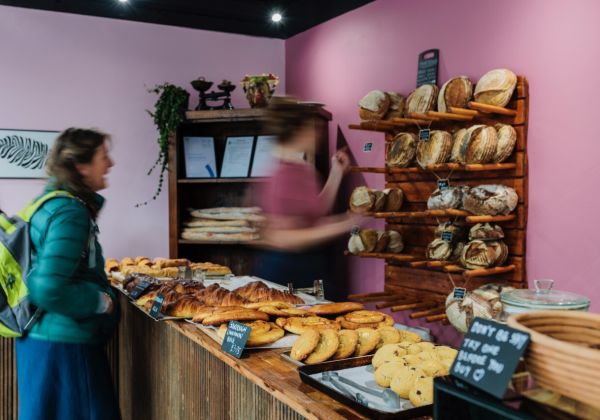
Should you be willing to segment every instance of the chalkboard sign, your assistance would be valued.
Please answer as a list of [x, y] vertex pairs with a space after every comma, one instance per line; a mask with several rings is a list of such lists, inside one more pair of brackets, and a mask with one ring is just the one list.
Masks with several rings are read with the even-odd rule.
[[430, 139], [430, 129], [422, 129], [420, 130], [419, 131], [419, 140], [424, 141], [429, 141]]
[[221, 349], [225, 352], [237, 358], [240, 358], [245, 346], [252, 328], [236, 321], [230, 321], [224, 337]]
[[438, 187], [439, 190], [442, 191], [449, 189], [449, 180], [447, 179], [438, 179], [437, 183]]
[[151, 283], [145, 280], [142, 280], [141, 282], [137, 284], [135, 288], [129, 293], [129, 295], [132, 299], [136, 299], [140, 297], [148, 288], [151, 284]]
[[453, 289], [453, 298], [456, 299], [462, 300], [464, 299], [466, 292], [466, 288], [456, 287]]
[[438, 75], [439, 49], [430, 49], [419, 54], [418, 68], [417, 81], [417, 87], [418, 87], [424, 84], [433, 84], [437, 85]]
[[450, 371], [452, 376], [464, 381], [471, 385], [500, 399], [504, 397], [508, 385], [522, 355], [526, 349], [530, 338], [528, 334], [496, 322], [479, 318], [475, 318], [464, 340]]
[[363, 152], [371, 152], [372, 150], [373, 144], [372, 142], [368, 142], [364, 144]]
[[448, 242], [451, 242], [453, 238], [453, 233], [449, 231], [443, 231], [441, 235], [441, 239]]
[[160, 294], [154, 299], [150, 312], [149, 311], [150, 316], [154, 317], [155, 318], [160, 314], [160, 310], [164, 301], [164, 296]]

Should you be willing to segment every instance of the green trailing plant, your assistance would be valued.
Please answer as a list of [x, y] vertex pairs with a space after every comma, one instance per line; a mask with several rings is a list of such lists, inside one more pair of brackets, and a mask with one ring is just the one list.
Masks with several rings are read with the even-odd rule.
[[[175, 131], [180, 123], [185, 119], [185, 112], [187, 108], [189, 99], [189, 94], [185, 89], [169, 83], [164, 83], [149, 90], [149, 92], [159, 95], [154, 107], [154, 112], [147, 110], [158, 130], [159, 134], [158, 140], [159, 150], [158, 158], [146, 175], [151, 175], [155, 168], [160, 167], [160, 171], [158, 185], [152, 200], [156, 200], [162, 191], [164, 180], [164, 174], [168, 169], [168, 163], [169, 135]], [[149, 204], [147, 201], [142, 203], [137, 204], [136, 207]]]

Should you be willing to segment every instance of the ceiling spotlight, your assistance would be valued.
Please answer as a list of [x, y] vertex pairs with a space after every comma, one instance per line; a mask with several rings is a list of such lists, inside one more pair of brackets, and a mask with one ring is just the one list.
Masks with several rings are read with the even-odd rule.
[[276, 12], [271, 15], [271, 20], [276, 23], [277, 23], [281, 22], [282, 18], [282, 15], [278, 12]]
[[121, 3], [126, 3], [129, 1], [127, 0], [117, 0]]

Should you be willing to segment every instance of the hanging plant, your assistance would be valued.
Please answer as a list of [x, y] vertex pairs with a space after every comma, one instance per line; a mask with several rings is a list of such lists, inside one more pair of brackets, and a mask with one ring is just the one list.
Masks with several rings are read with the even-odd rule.
[[[188, 106], [189, 94], [185, 89], [169, 83], [165, 83], [148, 90], [160, 96], [154, 106], [154, 112], [147, 110], [159, 132], [158, 142], [159, 148], [159, 154], [157, 159], [146, 175], [151, 175], [155, 168], [160, 167], [160, 171], [158, 185], [152, 200], [156, 200], [161, 193], [164, 182], [164, 174], [168, 169], [168, 163], [169, 135], [176, 130], [179, 125], [185, 118], [185, 112]], [[149, 204], [147, 201], [142, 203], [136, 204], [136, 207]]]

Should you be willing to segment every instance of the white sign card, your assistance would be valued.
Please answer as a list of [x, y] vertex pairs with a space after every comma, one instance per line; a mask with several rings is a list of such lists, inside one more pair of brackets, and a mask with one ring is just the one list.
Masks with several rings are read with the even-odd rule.
[[0, 178], [44, 178], [47, 176], [46, 171], [46, 165], [50, 150], [58, 134], [59, 133], [55, 131], [11, 130], [5, 129], [0, 129]]
[[275, 163], [275, 158], [273, 154], [277, 138], [274, 136], [258, 136], [257, 138], [251, 172], [251, 177], [267, 177], [271, 175], [274, 169]]
[[249, 170], [252, 152], [254, 137], [250, 136], [245, 136], [243, 137], [228, 137], [226, 142], [221, 173], [221, 178], [234, 177], [247, 177]]
[[184, 137], [184, 149], [185, 159], [186, 177], [191, 178], [213, 178], [217, 177], [217, 170], [215, 152], [214, 137]]

